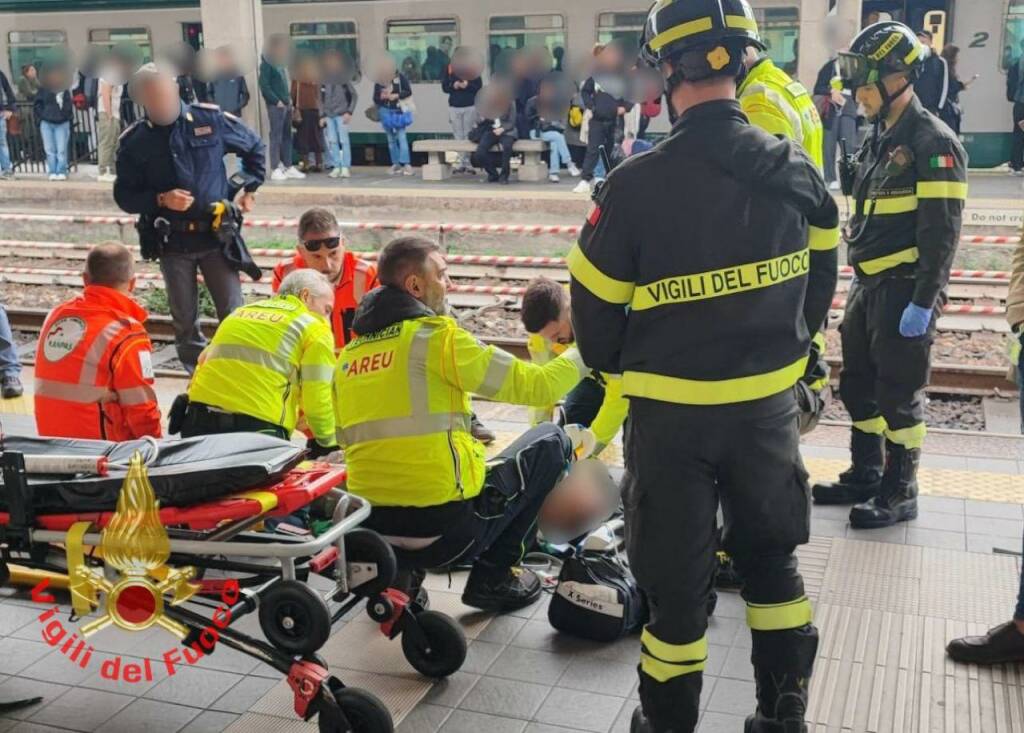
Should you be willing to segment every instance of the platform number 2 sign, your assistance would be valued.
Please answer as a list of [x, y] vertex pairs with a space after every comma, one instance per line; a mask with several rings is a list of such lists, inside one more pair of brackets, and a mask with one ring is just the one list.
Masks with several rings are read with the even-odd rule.
[[969, 45], [970, 48], [982, 48], [986, 46], [991, 34], [987, 32], [976, 32], [973, 39]]

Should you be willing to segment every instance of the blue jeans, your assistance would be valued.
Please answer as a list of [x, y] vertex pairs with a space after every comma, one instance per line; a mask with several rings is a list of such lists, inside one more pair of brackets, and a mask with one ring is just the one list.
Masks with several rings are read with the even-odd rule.
[[5, 309], [0, 304], [0, 375], [7, 376], [20, 376], [21, 366], [16, 351], [13, 335]]
[[530, 135], [532, 139], [539, 139], [549, 143], [550, 152], [549, 173], [556, 174], [560, 171], [563, 162], [571, 163], [571, 155], [565, 137], [564, 133], [552, 130], [539, 132], [536, 130], [531, 130]]
[[12, 163], [10, 157], [7, 139], [7, 120], [0, 116], [0, 172], [8, 172], [12, 170]]
[[39, 124], [47, 161], [47, 173], [52, 174], [68, 174], [68, 145], [70, 137], [70, 122], [58, 123], [53, 123], [43, 120]]
[[406, 128], [395, 130], [385, 130], [388, 142], [392, 165], [409, 165], [410, 161], [409, 147]]
[[[328, 166], [334, 168], [350, 168], [352, 163], [351, 145], [349, 131], [342, 116], [331, 116], [326, 118], [326, 124], [324, 129], [327, 147], [326, 153]], [[340, 146], [340, 161], [337, 153]]]

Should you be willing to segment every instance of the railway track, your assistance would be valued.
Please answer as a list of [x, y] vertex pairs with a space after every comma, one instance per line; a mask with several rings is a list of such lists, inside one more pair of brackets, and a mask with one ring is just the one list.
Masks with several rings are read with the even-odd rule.
[[[998, 366], [944, 364], [938, 363], [933, 365], [930, 392], [960, 395], [988, 395], [998, 392], [1016, 392], [1016, 386], [1005, 380], [1006, 368]], [[17, 331], [36, 333], [40, 332], [48, 310], [38, 308], [8, 308], [7, 313], [13, 329]], [[172, 343], [174, 334], [170, 317], [157, 315], [149, 318], [146, 323], [147, 331], [155, 342]], [[529, 359], [525, 338], [491, 336], [483, 335], [482, 341], [497, 346], [520, 358]], [[214, 319], [202, 319], [201, 323], [205, 333], [210, 337], [217, 327]], [[841, 363], [840, 359], [828, 359], [833, 371], [833, 378], [837, 379]], [[182, 376], [181, 372], [163, 370], [158, 376]]]

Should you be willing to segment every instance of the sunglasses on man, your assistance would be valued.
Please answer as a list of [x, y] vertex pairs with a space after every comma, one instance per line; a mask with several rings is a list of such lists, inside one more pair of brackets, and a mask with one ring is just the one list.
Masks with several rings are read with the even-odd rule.
[[338, 248], [341, 242], [341, 237], [338, 236], [320, 239], [310, 240], [306, 240], [301, 242], [308, 252], [317, 252], [323, 247], [330, 251]]

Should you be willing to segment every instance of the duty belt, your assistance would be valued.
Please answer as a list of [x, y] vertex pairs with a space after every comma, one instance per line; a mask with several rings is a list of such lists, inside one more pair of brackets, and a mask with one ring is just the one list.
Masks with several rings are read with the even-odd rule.
[[202, 403], [190, 402], [187, 409], [185, 422], [200, 434], [242, 432], [270, 432], [283, 439], [289, 439], [289, 433], [281, 426], [252, 416], [239, 413], [230, 413]]
[[154, 220], [154, 227], [157, 231], [164, 232], [172, 232], [196, 234], [209, 232], [213, 230], [212, 220], [208, 219], [201, 220], [187, 219], [170, 219], [163, 217], [159, 217]]

